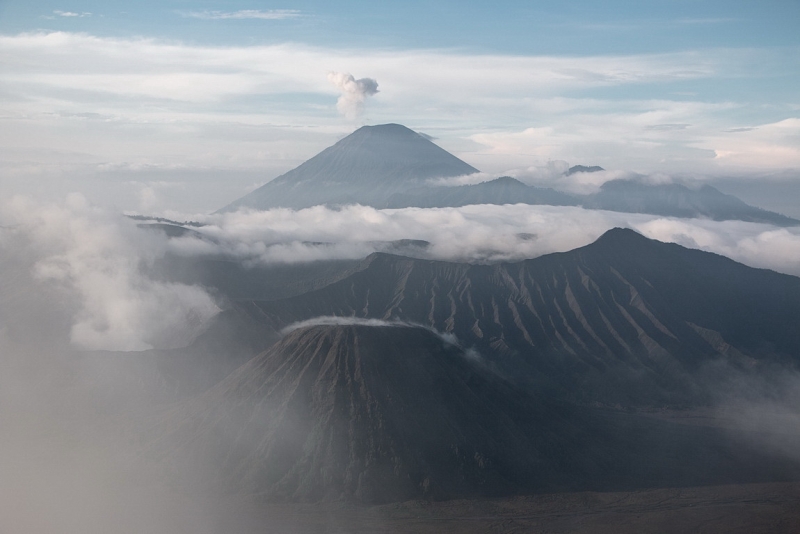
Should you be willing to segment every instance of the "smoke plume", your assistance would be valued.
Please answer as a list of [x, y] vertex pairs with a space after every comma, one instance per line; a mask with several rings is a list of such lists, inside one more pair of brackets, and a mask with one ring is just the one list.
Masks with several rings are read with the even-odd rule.
[[347, 73], [333, 72], [328, 72], [328, 80], [342, 92], [337, 102], [337, 108], [348, 120], [355, 120], [360, 116], [367, 98], [378, 93], [378, 84], [376, 80], [371, 78], [364, 78], [356, 80], [353, 75]]
[[21, 278], [31, 285], [19, 284], [7, 290], [21, 299], [48, 293], [65, 308], [71, 322], [69, 334], [72, 347], [93, 350], [143, 350], [155, 347], [164, 348], [186, 345], [219, 310], [209, 295], [201, 287], [153, 280], [145, 274], [146, 268], [166, 252], [166, 237], [140, 230], [127, 218], [112, 215], [89, 205], [81, 195], [71, 195], [64, 204], [41, 204], [18, 197], [0, 208], [0, 218], [6, 226], [0, 230], [0, 254], [13, 259]]

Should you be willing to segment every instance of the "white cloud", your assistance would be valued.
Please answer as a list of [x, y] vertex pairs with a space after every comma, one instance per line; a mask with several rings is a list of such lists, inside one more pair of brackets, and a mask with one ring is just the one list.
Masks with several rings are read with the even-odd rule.
[[30, 279], [30, 287], [15, 287], [15, 291], [33, 295], [38, 293], [53, 295], [54, 306], [63, 301], [73, 303], [70, 314], [70, 340], [74, 346], [86, 349], [141, 350], [157, 346], [162, 348], [187, 344], [219, 310], [208, 294], [199, 287], [158, 281], [148, 277], [144, 270], [166, 251], [166, 239], [154, 233], [138, 230], [133, 222], [91, 206], [79, 195], [72, 195], [61, 204], [44, 204], [17, 197], [0, 206], [0, 254], [25, 259], [19, 280]]
[[[722, 173], [800, 168], [795, 111], [779, 120], [742, 124], [741, 116], [761, 113], [749, 104], [709, 99], [634, 99], [626, 88], [699, 79], [730, 84], [729, 78], [788, 69], [767, 51], [720, 49], [645, 55], [578, 57], [514, 56], [446, 50], [331, 49], [294, 44], [214, 47], [146, 39], [107, 38], [78, 33], [52, 32], [0, 36], [0, 145], [3, 151], [49, 151], [47, 158], [1, 157], [0, 164], [12, 163], [14, 179], [36, 167], [57, 186], [57, 173], [67, 172], [79, 152], [87, 162], [81, 171], [91, 173], [91, 164], [176, 165], [221, 171], [261, 170], [264, 182], [308, 158], [349, 132], [329, 110], [334, 88], [324, 75], [330, 72], [364, 72], [381, 82], [381, 97], [370, 104], [370, 123], [399, 122], [434, 134], [439, 144], [488, 174], [542, 166], [554, 160], [640, 172]], [[353, 118], [371, 90], [354, 78], [340, 82], [340, 109]], [[218, 200], [209, 192], [203, 206], [218, 207], [240, 195]], [[609, 97], [585, 96], [598, 87]], [[127, 194], [118, 191], [112, 197], [124, 203]], [[748, 132], [735, 129], [759, 126]]]
[[281, 20], [300, 17], [302, 12], [295, 10], [284, 9], [270, 10], [257, 10], [249, 9], [247, 10], [240, 10], [231, 12], [213, 11], [197, 11], [181, 13], [182, 16], [207, 20], [235, 20], [250, 19], [273, 20]]
[[[457, 338], [454, 334], [441, 332], [429, 326], [421, 325], [415, 323], [397, 320], [384, 320], [367, 318], [334, 316], [319, 316], [310, 319], [290, 324], [281, 330], [281, 333], [285, 335], [299, 329], [314, 326], [346, 326], [350, 325], [372, 327], [391, 327], [422, 328], [432, 333], [441, 339], [444, 343], [462, 348]], [[481, 358], [479, 353], [474, 349], [466, 349], [465, 354], [468, 358], [479, 361]]]
[[504, 176], [510, 176], [528, 185], [551, 188], [561, 191], [577, 194], [589, 194], [598, 191], [601, 185], [610, 180], [621, 179], [637, 179], [646, 181], [650, 183], [663, 183], [672, 179], [666, 175], [653, 175], [643, 176], [629, 171], [609, 170], [590, 172], [577, 172], [567, 175], [570, 164], [562, 160], [550, 160], [543, 164], [520, 168], [514, 168], [495, 173], [477, 173], [453, 177], [432, 179], [428, 182], [434, 186], [456, 186], [476, 184], [492, 180]]
[[591, 243], [606, 231], [615, 227], [633, 228], [648, 237], [721, 254], [755, 267], [764, 267], [800, 276], [800, 228], [776, 228], [769, 225], [732, 221], [719, 222], [701, 219], [676, 219], [643, 214], [629, 214], [569, 207], [519, 205], [476, 205], [457, 208], [379, 210], [356, 205], [334, 210], [320, 206], [297, 211], [282, 209], [255, 212], [245, 211], [207, 216], [200, 215], [172, 216], [177, 218], [201, 220], [209, 225], [197, 229], [208, 236], [207, 242], [189, 238], [171, 239], [169, 245], [173, 252], [189, 256], [223, 254], [256, 263], [291, 263], [334, 258], [359, 259], [374, 251], [388, 250], [384, 242], [405, 239], [427, 240], [431, 245], [424, 249], [405, 250], [401, 253], [438, 260], [475, 262], [516, 261], [536, 257], [546, 253], [567, 251]]
[[290, 324], [281, 330], [281, 334], [287, 334], [299, 329], [314, 326], [345, 326], [349, 325], [375, 327], [417, 327], [421, 325], [397, 320], [391, 321], [354, 317], [330, 316], [320, 316], [306, 320]]
[[53, 13], [58, 16], [71, 18], [72, 17], [76, 17], [81, 18], [90, 16], [93, 14], [90, 12], [74, 12], [68, 11], [54, 10]]

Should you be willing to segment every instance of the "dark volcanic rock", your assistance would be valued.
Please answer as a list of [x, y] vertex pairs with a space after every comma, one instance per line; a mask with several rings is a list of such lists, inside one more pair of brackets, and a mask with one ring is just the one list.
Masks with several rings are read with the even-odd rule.
[[445, 498], [506, 494], [541, 487], [553, 478], [555, 466], [567, 460], [565, 443], [575, 440], [569, 409], [544, 405], [486, 369], [460, 349], [420, 326], [311, 326], [289, 333], [281, 342], [248, 363], [198, 399], [177, 410], [170, 437], [181, 446], [177, 454], [203, 458], [203, 465], [212, 466], [229, 486], [280, 500], [342, 499], [376, 503], [419, 498]]
[[228, 489], [274, 501], [345, 500], [369, 504], [418, 499], [445, 499], [570, 490], [611, 490], [793, 479], [800, 475], [797, 463], [766, 454], [740, 435], [731, 436], [721, 429], [679, 424], [620, 412], [566, 405], [518, 387], [492, 372], [478, 360], [425, 328], [404, 326], [322, 325], [298, 328], [266, 352], [250, 361], [202, 396], [184, 403], [167, 417], [159, 447], [174, 462], [185, 462], [186, 472], [208, 476]]
[[466, 346], [475, 346], [505, 372], [537, 388], [576, 401], [636, 406], [657, 404], [684, 405], [709, 401], [708, 383], [729, 372], [754, 372], [762, 365], [779, 361], [797, 365], [800, 343], [800, 279], [766, 270], [750, 268], [718, 255], [650, 240], [630, 230], [614, 229], [587, 247], [516, 263], [473, 265], [413, 259], [374, 253], [352, 274], [317, 291], [273, 302], [252, 302], [253, 314], [277, 329], [294, 322], [325, 315], [405, 320], [455, 334]]

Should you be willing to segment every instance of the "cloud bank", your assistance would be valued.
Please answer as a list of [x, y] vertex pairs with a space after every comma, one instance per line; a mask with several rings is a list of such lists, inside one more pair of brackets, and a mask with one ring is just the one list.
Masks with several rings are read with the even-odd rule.
[[139, 230], [133, 222], [91, 206], [80, 195], [72, 195], [62, 204], [42, 204], [19, 197], [0, 205], [0, 256], [5, 256], [4, 275], [17, 282], [4, 290], [5, 304], [36, 298], [48, 298], [55, 308], [60, 308], [69, 324], [69, 341], [75, 348], [136, 351], [155, 347], [168, 348], [187, 344], [220, 309], [201, 287], [155, 281], [146, 275], [146, 268], [167, 251], [166, 239], [159, 235]]
[[550, 188], [579, 195], [596, 193], [605, 182], [617, 179], [635, 179], [652, 183], [663, 183], [674, 180], [671, 176], [660, 174], [644, 175], [630, 171], [618, 170], [607, 170], [591, 172], [574, 172], [568, 175], [569, 163], [562, 160], [550, 160], [543, 164], [519, 168], [514, 168], [494, 173], [486, 173], [482, 172], [459, 176], [433, 179], [429, 181], [429, 185], [438, 186], [451, 186], [472, 185], [492, 180], [504, 176], [510, 176], [528, 185]]
[[321, 206], [301, 210], [277, 209], [266, 211], [245, 211], [207, 216], [173, 214], [171, 218], [181, 220], [199, 220], [207, 225], [197, 229], [205, 239], [186, 237], [170, 239], [168, 247], [172, 253], [187, 256], [230, 256], [252, 264], [291, 263], [328, 259], [359, 259], [375, 251], [392, 251], [391, 242], [410, 239], [426, 241], [431, 245], [424, 247], [404, 246], [397, 253], [438, 260], [475, 262], [519, 261], [549, 253], [567, 251], [591, 243], [606, 231], [615, 227], [629, 227], [651, 238], [724, 255], [751, 266], [768, 268], [800, 276], [800, 228], [776, 228], [770, 225], [733, 221], [714, 221], [702, 219], [680, 219], [649, 215], [590, 210], [574, 207], [519, 205], [475, 205], [453, 208], [383, 210], [357, 205], [333, 209]]

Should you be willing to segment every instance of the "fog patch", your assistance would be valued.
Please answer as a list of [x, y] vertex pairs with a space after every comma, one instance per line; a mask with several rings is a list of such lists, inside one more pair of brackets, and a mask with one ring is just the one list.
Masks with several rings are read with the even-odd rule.
[[714, 416], [739, 435], [753, 442], [762, 449], [776, 455], [800, 462], [800, 374], [796, 370], [777, 368], [768, 371], [761, 376], [742, 377], [727, 384], [724, 390], [718, 393], [719, 399], [713, 411]]
[[65, 202], [58, 204], [44, 204], [18, 197], [0, 206], [0, 219], [6, 227], [0, 231], [0, 248], [3, 254], [15, 257], [30, 269], [34, 283], [53, 291], [61, 302], [69, 303], [71, 316], [70, 343], [77, 349], [142, 350], [154, 347], [168, 348], [187, 344], [219, 310], [210, 295], [201, 287], [153, 280], [145, 274], [146, 268], [165, 254], [168, 248], [165, 236], [139, 229], [132, 221], [92, 206], [80, 195], [70, 195]]

